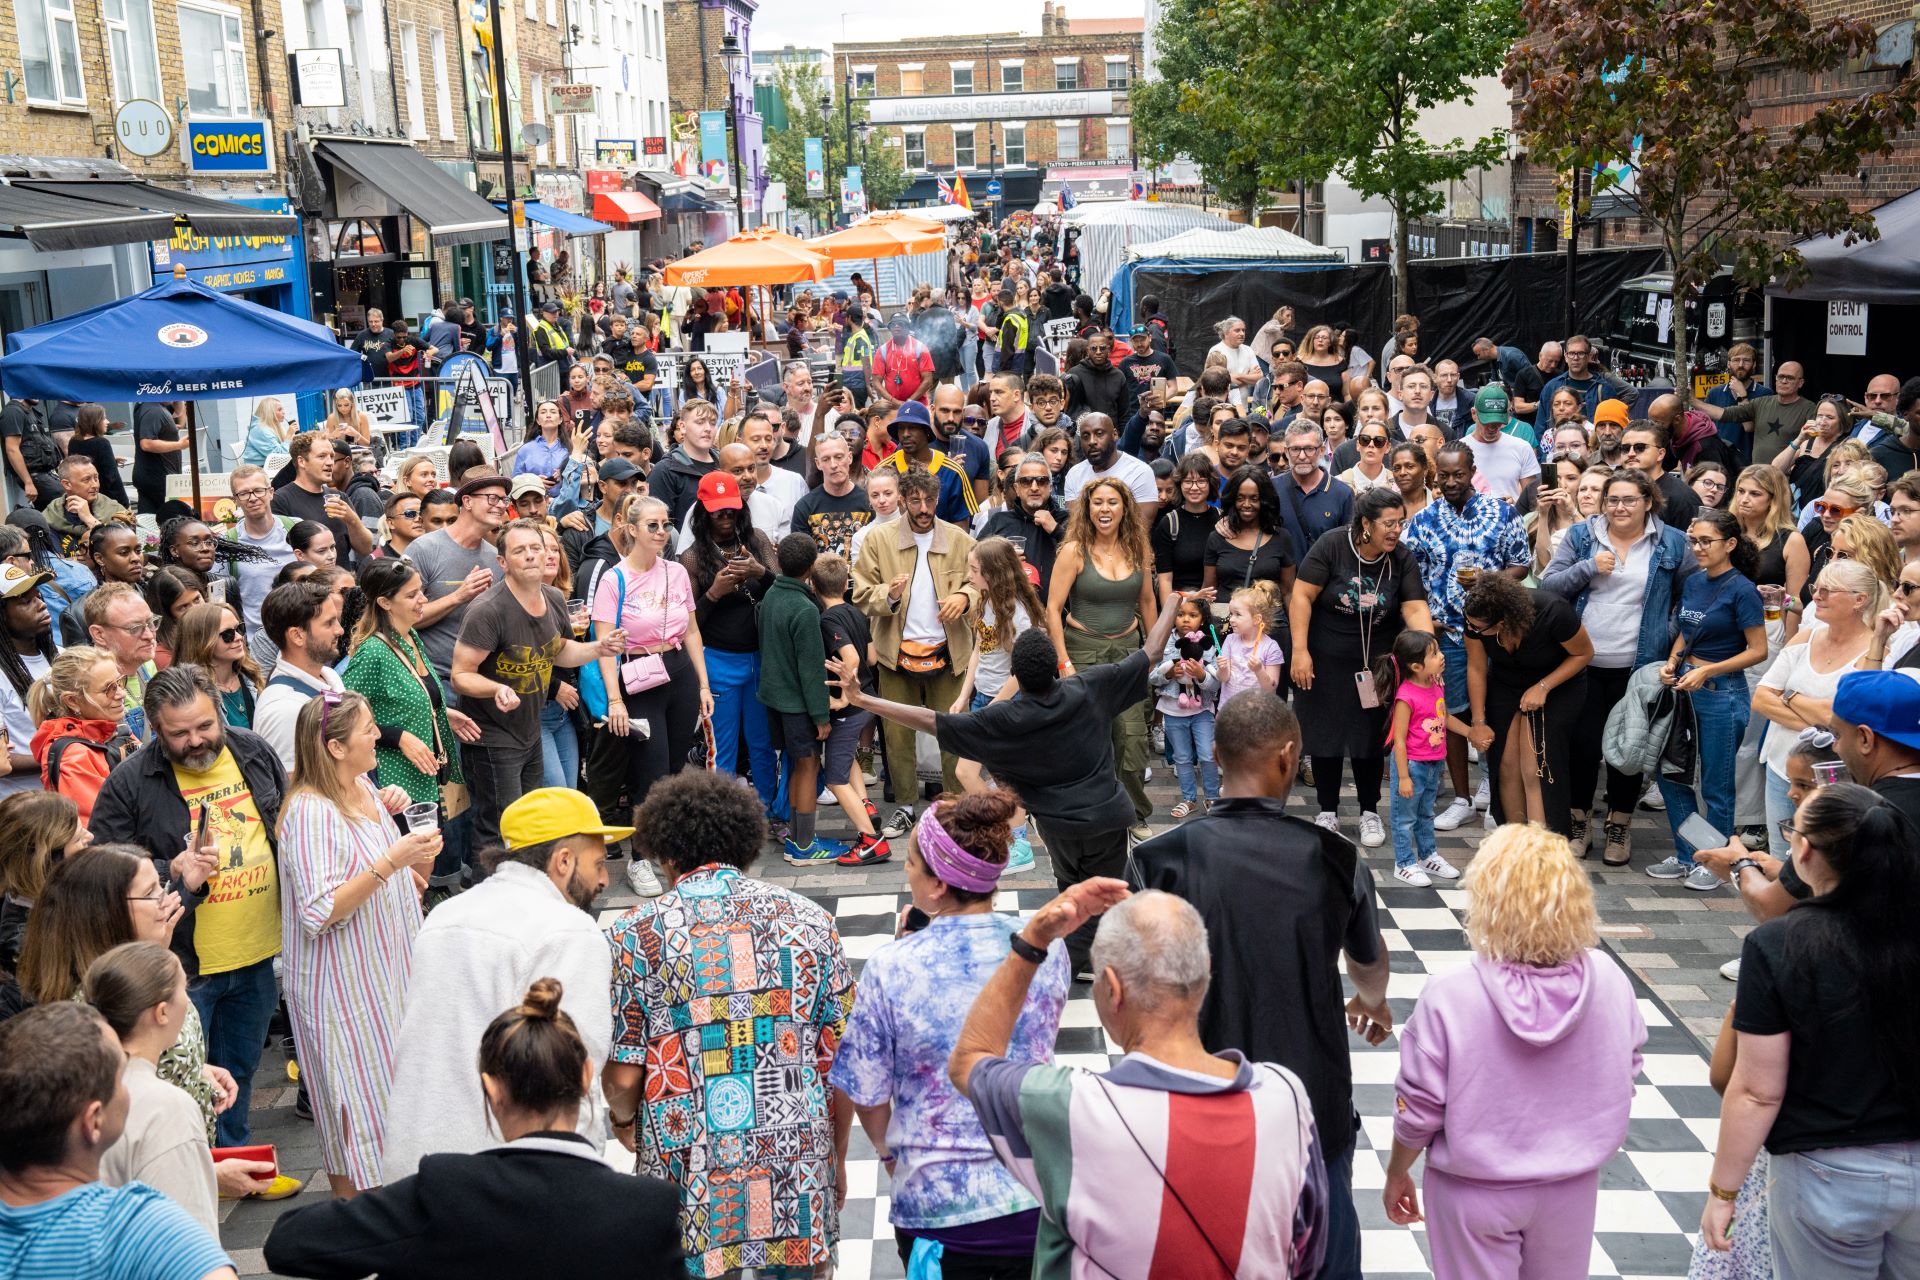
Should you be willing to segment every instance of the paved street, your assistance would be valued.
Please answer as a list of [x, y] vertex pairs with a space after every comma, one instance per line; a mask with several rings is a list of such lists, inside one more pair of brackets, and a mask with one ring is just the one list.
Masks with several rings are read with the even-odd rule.
[[[1639, 868], [1667, 855], [1671, 847], [1664, 814], [1642, 810], [1635, 821], [1635, 867], [1612, 871], [1591, 860], [1606, 945], [1637, 978], [1651, 1038], [1625, 1150], [1605, 1170], [1591, 1275], [1681, 1277], [1687, 1270], [1688, 1237], [1697, 1224], [1719, 1103], [1707, 1084], [1705, 1057], [1734, 989], [1716, 970], [1736, 954], [1749, 920], [1731, 890], [1704, 895], [1648, 879]], [[1368, 1278], [1427, 1276], [1424, 1234], [1387, 1224], [1378, 1197], [1390, 1133], [1396, 1040], [1370, 1051], [1355, 1037], [1355, 1097], [1363, 1119], [1355, 1178]], [[1466, 895], [1457, 889], [1415, 890], [1392, 881], [1390, 846], [1366, 852], [1379, 884], [1386, 938], [1395, 960], [1389, 994], [1398, 1022], [1409, 1014], [1426, 976], [1467, 960], [1458, 920]], [[260, 1248], [277, 1213], [326, 1194], [313, 1127], [293, 1116], [294, 1089], [283, 1074], [283, 1058], [271, 1049], [254, 1092], [255, 1141], [276, 1143], [286, 1171], [308, 1180], [301, 1196], [278, 1204], [223, 1204], [223, 1241], [244, 1276], [267, 1275]], [[892, 912], [906, 899], [901, 845], [891, 862], [877, 868], [800, 871], [770, 857], [755, 872], [806, 894], [836, 914], [855, 968], [889, 935]], [[840, 1271], [843, 1280], [882, 1280], [903, 1275], [886, 1225], [885, 1180], [856, 1126]], [[1081, 987], [1063, 1022], [1058, 1051], [1061, 1060], [1100, 1067], [1110, 1050]], [[1044, 853], [1033, 872], [1003, 882], [1003, 908], [1031, 909], [1049, 897], [1054, 886]], [[1482, 832], [1477, 827], [1440, 835], [1442, 855], [1465, 867]], [[600, 914], [609, 922], [634, 901], [619, 862]], [[1159, 769], [1150, 788], [1162, 816], [1177, 798], [1169, 770]], [[1310, 818], [1309, 801], [1296, 795], [1292, 810]], [[825, 822], [828, 835], [843, 835], [835, 822]]]

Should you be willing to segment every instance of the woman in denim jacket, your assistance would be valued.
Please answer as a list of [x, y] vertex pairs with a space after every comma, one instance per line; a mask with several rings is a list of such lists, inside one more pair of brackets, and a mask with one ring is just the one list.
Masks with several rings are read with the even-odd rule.
[[[1573, 845], [1576, 856], [1588, 855], [1593, 792], [1601, 762], [1601, 742], [1606, 719], [1625, 693], [1633, 670], [1648, 663], [1666, 661], [1672, 640], [1672, 617], [1684, 580], [1699, 568], [1682, 531], [1661, 522], [1662, 494], [1641, 472], [1623, 467], [1605, 484], [1600, 513], [1570, 527], [1540, 580], [1541, 586], [1572, 601], [1594, 645], [1584, 708], [1574, 728], [1570, 757]], [[1621, 774], [1609, 765], [1606, 774], [1603, 860], [1610, 866], [1626, 865], [1631, 855], [1629, 824], [1643, 785], [1640, 777]]]

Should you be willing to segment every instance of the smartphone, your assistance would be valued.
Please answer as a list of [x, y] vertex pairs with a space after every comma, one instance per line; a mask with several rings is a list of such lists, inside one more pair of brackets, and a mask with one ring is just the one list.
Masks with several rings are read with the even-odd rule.
[[1703, 816], [1696, 812], [1680, 824], [1677, 834], [1695, 849], [1717, 849], [1727, 847], [1728, 838], [1718, 831]]
[[909, 906], [903, 926], [903, 933], [913, 933], [927, 928], [931, 922], [931, 917], [916, 906]]
[[1370, 672], [1355, 672], [1354, 679], [1360, 704], [1363, 709], [1377, 709], [1380, 705], [1374, 679]]
[[194, 842], [194, 847], [198, 849], [204, 845], [210, 825], [210, 804], [206, 801], [202, 801], [199, 806], [198, 818]]
[[1151, 390], [1164, 401], [1168, 390], [1168, 380], [1163, 377], [1156, 377], [1151, 380]]

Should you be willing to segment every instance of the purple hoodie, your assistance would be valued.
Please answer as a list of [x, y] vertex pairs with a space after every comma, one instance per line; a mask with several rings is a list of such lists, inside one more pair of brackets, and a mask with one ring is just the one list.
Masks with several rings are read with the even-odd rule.
[[1626, 1135], [1635, 1077], [1639, 1074], [1646, 1033], [1630, 983], [1615, 962], [1590, 950], [1561, 966], [1546, 968], [1495, 962], [1476, 954], [1471, 967], [1438, 976], [1427, 985], [1401, 1035], [1395, 1139], [1409, 1147], [1428, 1148], [1428, 1165], [1460, 1177], [1496, 1183], [1538, 1183], [1591, 1172], [1611, 1158]]

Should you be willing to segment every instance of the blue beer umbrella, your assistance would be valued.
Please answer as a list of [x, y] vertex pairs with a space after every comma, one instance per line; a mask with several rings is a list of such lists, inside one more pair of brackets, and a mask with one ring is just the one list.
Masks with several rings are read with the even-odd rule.
[[[0, 386], [11, 397], [79, 402], [138, 402], [241, 398], [264, 390], [318, 390], [358, 384], [361, 376], [361, 357], [339, 344], [328, 329], [208, 288], [177, 274], [144, 292], [6, 336], [7, 355], [0, 359]], [[193, 487], [198, 506], [197, 434], [190, 429]]]

